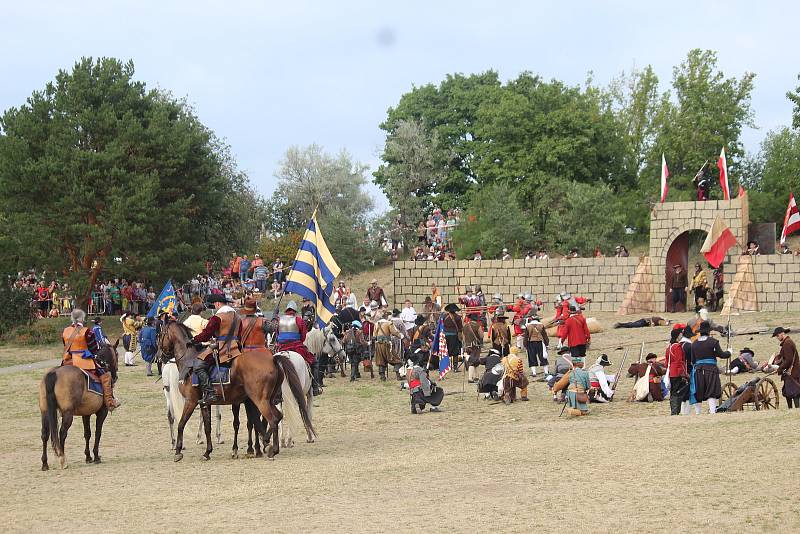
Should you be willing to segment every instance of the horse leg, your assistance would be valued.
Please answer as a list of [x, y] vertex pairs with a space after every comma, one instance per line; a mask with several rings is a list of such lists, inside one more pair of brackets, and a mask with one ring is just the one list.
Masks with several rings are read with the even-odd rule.
[[170, 431], [171, 443], [171, 449], [175, 450], [175, 442], [176, 444], [174, 429], [175, 418], [172, 412], [172, 409], [169, 405], [167, 408], [167, 417]]
[[[307, 403], [309, 420], [313, 422], [313, 392], [309, 389], [306, 394], [306, 401]], [[307, 430], [308, 437], [307, 438], [307, 443], [312, 443], [315, 441], [311, 433]]]
[[211, 405], [201, 406], [201, 411], [203, 423], [205, 431], [206, 445], [206, 450], [203, 456], [203, 460], [209, 460], [213, 447], [211, 436], [212, 432], [211, 409]]
[[233, 423], [234, 437], [231, 456], [233, 458], [238, 458], [238, 435], [240, 424], [239, 416], [240, 408], [240, 404], [236, 403], [231, 405], [232, 412], [233, 418]]
[[62, 420], [61, 427], [59, 433], [59, 442], [62, 453], [60, 457], [60, 464], [62, 469], [67, 467], [66, 466], [65, 443], [68, 432], [73, 420], [73, 413], [70, 411], [65, 411], [62, 415]]
[[184, 430], [186, 425], [198, 403], [198, 400], [190, 400], [188, 398], [184, 406], [184, 410], [178, 425], [177, 436], [175, 448], [175, 461], [178, 462], [183, 458], [182, 449], [183, 451], [183, 442]]
[[90, 453], [90, 441], [91, 437], [90, 416], [82, 416], [84, 432], [85, 444], [85, 462], [88, 464], [92, 462], [92, 457]]
[[[267, 419], [271, 433], [271, 443], [267, 451], [267, 457], [271, 459], [279, 453], [280, 447], [278, 430], [282, 415], [279, 410], [262, 397], [261, 399], [252, 399], [254, 403], [263, 417]], [[263, 425], [259, 419], [257, 425], [257, 429], [262, 432]]]
[[99, 453], [99, 445], [102, 433], [103, 424], [108, 414], [107, 408], [103, 407], [100, 411], [95, 414], [96, 418], [95, 438], [94, 443], [93, 451], [94, 457], [93, 463], [97, 464], [101, 463], [101, 459]]
[[221, 408], [218, 404], [215, 408], [216, 412], [216, 432], [215, 432], [217, 444], [224, 444], [224, 439], [223, 441], [222, 436], [221, 419], [222, 421], [221, 412]]
[[50, 430], [47, 415], [43, 413], [42, 416], [42, 427], [41, 434], [43, 446], [42, 455], [42, 471], [47, 471], [49, 468], [47, 451], [48, 443], [50, 436]]

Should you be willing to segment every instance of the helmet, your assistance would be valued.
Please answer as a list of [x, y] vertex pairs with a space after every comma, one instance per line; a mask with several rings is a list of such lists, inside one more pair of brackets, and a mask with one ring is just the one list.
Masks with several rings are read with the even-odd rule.
[[473, 288], [470, 286], [466, 286], [465, 291], [466, 293], [470, 293], [473, 292]]
[[500, 301], [502, 301], [502, 295], [499, 293], [495, 293], [493, 296], [493, 300]]
[[286, 304], [285, 310], [289, 310], [290, 309], [296, 312], [298, 309], [296, 302], [294, 300], [290, 300], [287, 305]]
[[374, 300], [370, 302], [370, 307], [373, 311], [374, 310], [378, 308], [378, 303]]
[[362, 326], [363, 326], [361, 322], [357, 320], [353, 321], [352, 320], [351, 326], [357, 328], [362, 328]]
[[531, 293], [527, 293], [524, 295], [524, 299], [529, 302], [531, 302], [533, 301], [533, 297]]

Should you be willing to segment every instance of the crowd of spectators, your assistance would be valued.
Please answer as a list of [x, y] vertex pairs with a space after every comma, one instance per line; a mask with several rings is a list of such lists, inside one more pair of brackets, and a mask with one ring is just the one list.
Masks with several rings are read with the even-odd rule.
[[434, 208], [433, 212], [424, 220], [419, 221], [416, 231], [417, 241], [413, 254], [413, 259], [421, 261], [433, 261], [452, 260], [456, 258], [453, 246], [452, 233], [460, 221], [460, 212], [456, 210], [448, 210], [445, 215], [440, 208]]

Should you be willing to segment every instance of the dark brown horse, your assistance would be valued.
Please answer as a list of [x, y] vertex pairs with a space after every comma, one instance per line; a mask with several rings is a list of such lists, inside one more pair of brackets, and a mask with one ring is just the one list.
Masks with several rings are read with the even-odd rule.
[[[280, 401], [281, 385], [285, 376], [298, 406], [310, 442], [316, 438], [299, 378], [291, 363], [282, 354], [274, 355], [268, 348], [246, 351], [233, 360], [230, 372], [230, 383], [223, 386], [215, 383], [218, 399], [214, 404], [242, 404], [249, 398], [263, 417], [268, 421], [272, 437], [267, 456], [272, 458], [279, 453], [278, 424], [283, 416], [276, 406]], [[197, 356], [197, 350], [185, 347], [192, 338], [191, 331], [181, 323], [169, 322], [162, 329], [159, 339], [159, 347], [168, 357], [174, 357], [181, 376], [185, 376]], [[184, 428], [198, 403], [201, 395], [200, 388], [191, 386], [191, 382], [188, 378], [180, 385], [180, 392], [187, 401], [179, 423], [175, 449], [175, 461], [182, 460], [183, 438]], [[201, 408], [206, 436], [206, 450], [202, 458], [208, 460], [212, 451], [210, 405]], [[267, 441], [265, 428], [258, 417], [253, 423], [258, 433]]]
[[[48, 439], [51, 441], [54, 452], [59, 459], [62, 468], [66, 468], [66, 458], [64, 450], [65, 441], [74, 416], [81, 416], [83, 420], [85, 443], [85, 463], [100, 463], [99, 446], [104, 421], [108, 413], [103, 397], [87, 390], [87, 378], [82, 370], [71, 365], [66, 365], [48, 370], [40, 385], [39, 402], [42, 421], [42, 471], [49, 470], [47, 454]], [[117, 342], [112, 346], [105, 346], [99, 350], [96, 358], [107, 371], [111, 373], [112, 383], [117, 381]], [[90, 420], [91, 414], [96, 416], [95, 438], [92, 457], [89, 446], [91, 435]], [[61, 415], [61, 429], [57, 428], [59, 411]]]

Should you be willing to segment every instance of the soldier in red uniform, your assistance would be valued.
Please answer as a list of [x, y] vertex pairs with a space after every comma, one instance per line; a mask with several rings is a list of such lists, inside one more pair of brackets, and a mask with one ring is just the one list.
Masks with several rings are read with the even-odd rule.
[[[207, 300], [215, 306], [215, 313], [210, 319], [202, 331], [186, 344], [189, 346], [194, 346], [198, 351], [202, 350], [201, 344], [215, 338], [217, 352], [220, 363], [226, 363], [241, 353], [240, 345], [242, 330], [242, 322], [238, 313], [229, 303], [224, 295], [210, 295]], [[200, 403], [204, 405], [215, 402], [217, 398], [215, 390], [210, 378], [209, 368], [214, 361], [213, 350], [199, 352], [192, 367], [203, 393]]]
[[64, 329], [62, 333], [62, 339], [64, 346], [62, 365], [72, 365], [81, 369], [99, 380], [102, 385], [104, 401], [110, 412], [121, 405], [113, 396], [112, 378], [110, 373], [106, 373], [104, 369], [97, 364], [93, 351], [97, 351], [97, 342], [92, 330], [84, 326], [85, 314], [84, 310], [76, 309], [71, 312], [72, 324]]
[[571, 314], [564, 323], [564, 333], [560, 335], [561, 342], [567, 341], [567, 345], [573, 358], [578, 357], [585, 357], [588, 343], [589, 344], [591, 337], [585, 317], [581, 313], [580, 306], [576, 304], [572, 304], [569, 309]]
[[313, 363], [314, 357], [307, 349], [304, 344], [307, 333], [307, 327], [304, 320], [297, 313], [297, 305], [294, 301], [290, 301], [287, 305], [283, 314], [279, 317], [278, 324], [278, 332], [276, 340], [276, 347], [278, 351], [289, 351], [296, 352], [302, 356], [310, 366]]

